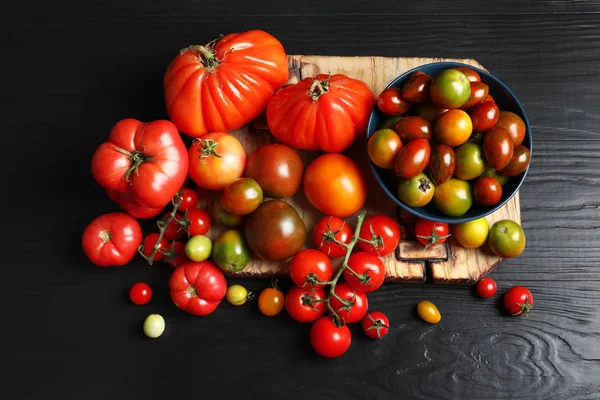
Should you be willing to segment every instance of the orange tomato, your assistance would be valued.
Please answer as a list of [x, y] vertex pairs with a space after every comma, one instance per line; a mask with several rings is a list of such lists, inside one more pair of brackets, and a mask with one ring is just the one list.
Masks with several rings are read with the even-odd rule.
[[345, 217], [352, 215], [361, 209], [366, 201], [367, 193], [367, 185], [363, 173], [357, 164], [349, 158], [341, 154], [331, 153], [320, 156], [309, 165], [305, 172], [303, 186], [306, 197], [313, 206], [326, 215]]
[[442, 144], [453, 147], [458, 146], [466, 142], [472, 133], [473, 127], [471, 119], [465, 111], [458, 109], [452, 109], [440, 115], [436, 121], [434, 130], [435, 138]]

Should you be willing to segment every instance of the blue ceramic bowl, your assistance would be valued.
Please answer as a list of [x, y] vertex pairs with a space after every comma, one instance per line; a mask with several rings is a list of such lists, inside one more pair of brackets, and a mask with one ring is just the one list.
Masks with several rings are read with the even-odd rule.
[[[431, 201], [426, 207], [410, 207], [400, 201], [397, 196], [397, 181], [389, 170], [382, 169], [370, 162], [372, 170], [380, 185], [388, 196], [401, 207], [419, 217], [439, 222], [452, 223], [458, 223], [470, 221], [489, 215], [502, 207], [514, 196], [524, 181], [529, 168], [519, 175], [510, 178], [503, 188], [503, 194], [500, 202], [491, 207], [482, 207], [475, 204], [462, 216], [458, 217], [446, 216], [439, 211]], [[526, 134], [522, 144], [532, 152], [532, 141], [531, 128], [526, 114], [522, 106], [514, 94], [502, 81], [485, 71], [466, 64], [451, 62], [438, 62], [423, 65], [408, 71], [393, 80], [386, 88], [394, 87], [402, 88], [409, 76], [418, 71], [423, 72], [432, 77], [443, 70], [454, 67], [463, 66], [471, 68], [478, 72], [482, 81], [489, 86], [489, 92], [501, 110], [511, 111], [522, 118], [526, 126]], [[367, 134], [367, 139], [377, 131], [381, 122], [389, 117], [385, 116], [375, 105], [369, 120]]]

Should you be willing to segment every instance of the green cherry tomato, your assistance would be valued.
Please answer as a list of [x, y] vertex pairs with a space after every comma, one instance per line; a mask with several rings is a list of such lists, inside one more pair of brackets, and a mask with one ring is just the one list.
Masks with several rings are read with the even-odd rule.
[[226, 300], [231, 304], [235, 306], [240, 306], [246, 303], [248, 299], [248, 294], [247, 290], [242, 285], [235, 284], [228, 287], [226, 294]]
[[435, 190], [435, 186], [427, 176], [426, 174], [421, 173], [409, 180], [404, 179], [400, 179], [398, 186], [397, 194], [400, 201], [410, 207], [422, 207], [428, 204], [433, 198]]
[[196, 235], [189, 239], [185, 247], [185, 253], [188, 258], [192, 261], [200, 262], [207, 260], [211, 256], [212, 250], [212, 244], [211, 240], [207, 237], [203, 235]]
[[430, 87], [430, 96], [433, 103], [440, 107], [451, 109], [458, 108], [467, 102], [471, 93], [471, 86], [468, 78], [462, 71], [455, 69], [447, 69], [442, 71], [435, 76], [434, 77]]
[[143, 330], [146, 335], [150, 338], [157, 338], [161, 336], [164, 332], [165, 328], [165, 321], [163, 317], [159, 314], [149, 314], [143, 324]]
[[497, 255], [504, 258], [516, 257], [522, 253], [526, 245], [526, 238], [522, 227], [517, 223], [511, 220], [505, 219], [494, 223], [491, 228], [488, 240], [489, 245], [492, 251]]
[[456, 161], [456, 165], [454, 175], [458, 178], [464, 180], [470, 180], [479, 177], [484, 171], [486, 164], [484, 160], [484, 156], [481, 145], [467, 142], [455, 149]]
[[213, 259], [218, 266], [226, 272], [237, 272], [243, 270], [249, 262], [251, 258], [249, 249], [243, 236], [239, 231], [233, 230], [228, 230], [221, 233], [214, 243], [213, 250]]
[[469, 182], [453, 177], [436, 187], [433, 197], [433, 201], [436, 207], [445, 215], [454, 217], [458, 217], [464, 215], [469, 210], [473, 203], [473, 199]]

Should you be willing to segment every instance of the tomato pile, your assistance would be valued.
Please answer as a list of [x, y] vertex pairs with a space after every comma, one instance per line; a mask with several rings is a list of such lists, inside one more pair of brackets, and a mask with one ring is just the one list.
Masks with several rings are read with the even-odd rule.
[[431, 203], [444, 215], [455, 217], [463, 216], [471, 207], [489, 207], [498, 204], [502, 197], [502, 188], [510, 178], [519, 175], [528, 167], [530, 160], [530, 150], [523, 145], [526, 129], [524, 121], [517, 115], [509, 111], [500, 109], [489, 92], [489, 88], [474, 69], [466, 67], [458, 67], [444, 70], [431, 77], [420, 71], [411, 75], [401, 88], [391, 87], [384, 90], [377, 98], [377, 107], [388, 117], [368, 140], [368, 153], [372, 162], [379, 167], [393, 171], [398, 180], [397, 187], [398, 200], [411, 207], [423, 207]]
[[[130, 117], [117, 122], [91, 157], [92, 177], [123, 210], [100, 215], [89, 222], [82, 235], [82, 249], [92, 263], [101, 267], [125, 267], [137, 255], [151, 265], [161, 262], [172, 269], [168, 284], [173, 306], [195, 316], [210, 316], [224, 300], [237, 307], [257, 297], [240, 285], [227, 285], [226, 274], [242, 271], [253, 258], [287, 262], [293, 287], [284, 294], [276, 282], [259, 293], [256, 300], [260, 313], [273, 318], [284, 310], [295, 321], [312, 324], [308, 338], [315, 351], [323, 357], [337, 357], [345, 353], [351, 343], [349, 324], [358, 323], [367, 337], [380, 339], [390, 331], [390, 321], [383, 312], [369, 309], [368, 294], [382, 287], [386, 273], [383, 258], [393, 253], [401, 240], [400, 226], [391, 216], [380, 214], [366, 215], [367, 183], [362, 171], [354, 160], [340, 153], [365, 132], [367, 121], [377, 99], [364, 82], [339, 74], [310, 77], [283, 88], [288, 79], [287, 57], [281, 43], [267, 32], [257, 30], [226, 35], [203, 46], [188, 46], [175, 57], [166, 70], [164, 78], [165, 103], [170, 120], [143, 122]], [[389, 129], [380, 131], [369, 142], [369, 152], [374, 162], [395, 170], [407, 180], [399, 187], [413, 203], [427, 203], [414, 193], [426, 187], [428, 202], [437, 195], [444, 171], [425, 171], [430, 158], [428, 147], [433, 131], [429, 125], [416, 128], [423, 117], [406, 116], [396, 122], [398, 133]], [[466, 247], [479, 247], [487, 240], [494, 252], [503, 257], [517, 256], [523, 249], [525, 240], [519, 225], [505, 220], [499, 226], [459, 225], [452, 230], [458, 243]], [[429, 100], [429, 94], [414, 89], [430, 83], [425, 75], [414, 75], [412, 89], [381, 93], [377, 105], [391, 115], [405, 114], [415, 102]], [[248, 154], [240, 139], [229, 132], [262, 117], [278, 143], [262, 145]], [[450, 235], [448, 226], [437, 226], [429, 221], [417, 221], [417, 239], [427, 246], [443, 244]], [[298, 210], [288, 200], [302, 190], [310, 204], [324, 215], [309, 232]], [[462, 92], [450, 98], [447, 87], [453, 75], [431, 86], [431, 99], [452, 108], [465, 96]], [[142, 329], [149, 338], [159, 338], [166, 330], [165, 320], [160, 314], [148, 314]], [[151, 302], [153, 291], [145, 282], [137, 282], [128, 290], [132, 304], [143, 305]], [[420, 302], [417, 311], [427, 322], [438, 323], [442, 317], [433, 303]], [[507, 306], [520, 308], [512, 314], [527, 313], [533, 298], [506, 297]], [[440, 164], [456, 156], [449, 139], [442, 150], [434, 155]], [[323, 152], [305, 167], [298, 150], [319, 150]], [[155, 227], [144, 233], [138, 220], [155, 219]], [[472, 168], [457, 158], [456, 168], [472, 175]], [[473, 190], [490, 200], [486, 188], [475, 185]], [[358, 214], [354, 228], [343, 219]], [[436, 125], [438, 131], [454, 139], [454, 133]], [[487, 161], [496, 169], [501, 161], [490, 157]], [[217, 199], [209, 205], [207, 193], [217, 194]], [[186, 146], [180, 132], [194, 139]], [[316, 248], [305, 248], [311, 234]], [[474, 238], [473, 232], [480, 232], [486, 239]], [[411, 165], [418, 153], [419, 167]], [[220, 228], [213, 242], [213, 228]], [[456, 107], [439, 117], [447, 118]]]

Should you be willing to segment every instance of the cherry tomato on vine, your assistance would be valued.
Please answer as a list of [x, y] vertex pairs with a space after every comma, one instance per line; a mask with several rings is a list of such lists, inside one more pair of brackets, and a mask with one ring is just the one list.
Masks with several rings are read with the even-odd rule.
[[334, 358], [342, 355], [349, 349], [351, 342], [351, 333], [347, 325], [337, 326], [334, 323], [331, 317], [325, 316], [315, 321], [312, 326], [309, 334], [311, 346], [321, 356], [327, 358]]
[[[343, 273], [345, 281], [354, 289], [365, 292], [371, 292], [376, 290], [382, 285], [385, 278], [385, 267], [382, 261], [377, 257], [371, 254], [364, 252], [356, 252], [349, 257], [348, 264], [349, 270], [348, 268], [344, 269]], [[358, 276], [354, 274], [355, 272]]]
[[145, 304], [149, 302], [152, 296], [152, 291], [149, 285], [143, 282], [138, 282], [131, 286], [129, 293], [129, 297], [132, 302], [137, 305], [141, 305]]
[[187, 213], [188, 226], [184, 229], [188, 233], [189, 237], [200, 235], [205, 235], [209, 230], [211, 226], [211, 222], [209, 216], [204, 210], [200, 209], [190, 209]]
[[378, 311], [369, 312], [365, 318], [364, 317], [361, 324], [364, 332], [366, 336], [370, 338], [377, 339], [383, 338], [388, 332], [389, 328], [389, 320], [385, 314]]
[[426, 322], [434, 324], [438, 323], [441, 319], [441, 315], [438, 310], [436, 306], [430, 301], [425, 300], [418, 303], [417, 308], [418, 315]]
[[348, 244], [352, 240], [353, 234], [352, 228], [341, 218], [333, 216], [328, 216], [321, 219], [314, 227], [314, 241], [319, 250], [332, 258], [343, 257], [346, 253], [346, 248], [330, 240], [332, 236], [340, 242]]
[[180, 196], [181, 202], [179, 206], [178, 211], [184, 213], [188, 210], [196, 208], [198, 204], [198, 196], [195, 190], [188, 188], [184, 188], [182, 191]]
[[324, 314], [326, 307], [326, 302], [321, 300], [326, 298], [324, 290], [319, 287], [313, 288], [309, 286], [303, 287], [293, 286], [288, 292], [285, 297], [285, 307], [288, 314], [291, 318], [298, 322], [310, 322], [315, 320]]
[[[146, 257], [150, 257], [150, 256], [153, 251], [158, 239], [159, 235], [158, 233], [151, 233], [144, 238], [142, 252]], [[153, 258], [153, 261], [161, 261], [165, 259], [165, 255], [162, 253], [168, 246], [168, 241], [163, 237], [160, 241], [157, 247], [157, 250]]]
[[264, 289], [260, 294], [258, 298], [258, 305], [259, 309], [264, 315], [269, 316], [274, 316], [280, 313], [284, 306], [284, 294], [279, 290], [273, 287]]
[[330, 304], [343, 323], [352, 323], [360, 321], [367, 314], [368, 304], [368, 300], [366, 295], [364, 292], [354, 289], [348, 283], [342, 282], [335, 285], [334, 293], [348, 303], [345, 305], [336, 297], [332, 296], [330, 299]]
[[176, 267], [181, 265], [189, 261], [185, 253], [186, 244], [180, 241], [175, 241], [169, 244], [165, 250], [165, 259], [171, 267]]
[[449, 227], [447, 223], [436, 222], [419, 217], [415, 225], [415, 233], [417, 240], [428, 248], [431, 246], [436, 246], [445, 243], [449, 236]]
[[397, 222], [388, 216], [379, 214], [366, 217], [360, 230], [359, 237], [367, 241], [376, 240], [375, 245], [361, 241], [358, 242], [360, 249], [375, 256], [382, 257], [386, 256], [394, 252], [398, 245], [400, 240], [400, 228]]
[[319, 284], [315, 282], [327, 282], [331, 280], [332, 276], [332, 265], [330, 259], [323, 252], [313, 249], [304, 249], [294, 255], [290, 263], [289, 270], [291, 279], [297, 286], [302, 287], [306, 286], [310, 287], [312, 282], [317, 288], [325, 285]]
[[[175, 240], [179, 239], [183, 237], [185, 233], [184, 229], [178, 220], [183, 220], [184, 216], [178, 213], [170, 220], [167, 226], [163, 237], [168, 240]], [[167, 212], [163, 214], [161, 221], [166, 221], [171, 214], [171, 212]]]
[[503, 300], [505, 309], [513, 316], [527, 315], [533, 307], [533, 298], [532, 294], [528, 288], [521, 286], [514, 286], [507, 291], [504, 296]]
[[496, 293], [497, 289], [497, 284], [492, 278], [486, 277], [477, 282], [476, 287], [476, 291], [478, 295], [483, 298], [490, 298]]

